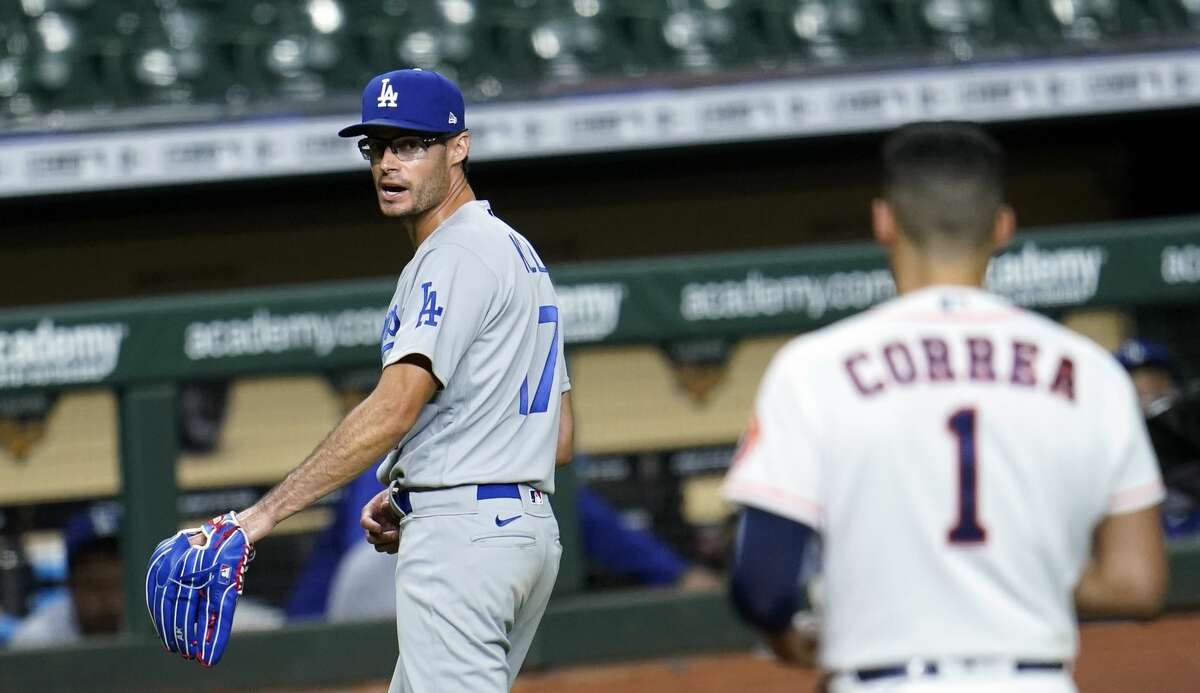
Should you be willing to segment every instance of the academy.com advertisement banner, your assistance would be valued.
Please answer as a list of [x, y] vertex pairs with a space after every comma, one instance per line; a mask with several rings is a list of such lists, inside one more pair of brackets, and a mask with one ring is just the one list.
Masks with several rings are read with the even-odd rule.
[[[339, 284], [16, 310], [0, 313], [0, 390], [55, 388], [148, 381], [211, 378], [262, 372], [327, 372], [378, 365], [385, 307], [394, 287], [392, 278]], [[572, 345], [670, 341], [751, 334], [806, 332], [894, 297], [896, 289], [881, 250], [868, 244], [832, 246], [553, 267], [565, 340]], [[1152, 223], [1026, 234], [989, 264], [986, 286], [1022, 306], [1048, 311], [1090, 305], [1139, 305], [1200, 300], [1200, 218]]]

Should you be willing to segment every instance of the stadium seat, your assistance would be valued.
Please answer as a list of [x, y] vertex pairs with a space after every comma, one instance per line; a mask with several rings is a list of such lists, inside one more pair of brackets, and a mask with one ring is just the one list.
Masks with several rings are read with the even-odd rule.
[[88, 28], [78, 15], [47, 11], [30, 21], [27, 35], [29, 39], [27, 56], [29, 69], [28, 92], [43, 112], [88, 107], [94, 104], [106, 104], [110, 100], [111, 89], [107, 89], [98, 67], [95, 44], [88, 38]]
[[672, 62], [675, 67], [692, 72], [710, 72], [723, 68], [736, 67], [747, 62], [749, 52], [745, 47], [752, 42], [747, 34], [751, 25], [737, 21], [740, 17], [735, 0], [679, 0], [669, 3], [670, 9], [663, 19], [662, 32], [667, 45], [672, 51]]
[[1128, 37], [1137, 34], [1153, 34], [1161, 29], [1153, 14], [1149, 12], [1145, 2], [1138, 0], [1023, 0], [1023, 11], [1048, 39], [1058, 42], [1065, 41], [1069, 44], [1094, 44], [1106, 38]]
[[538, 18], [531, 28], [530, 41], [538, 63], [536, 70], [541, 79], [554, 83], [574, 84], [589, 79], [603, 78], [622, 74], [630, 59], [630, 48], [621, 36], [612, 3], [599, 0], [545, 0], [539, 4]]
[[534, 32], [538, 24], [540, 4], [537, 0], [491, 0], [477, 3], [477, 22], [471, 35], [474, 45], [470, 61], [462, 65], [469, 76], [463, 80], [469, 98], [474, 95], [489, 98], [517, 93], [530, 88], [537, 77], [541, 61], [533, 45]]
[[620, 43], [629, 49], [622, 69], [626, 75], [636, 76], [666, 69], [670, 62], [672, 52], [663, 35], [663, 26], [667, 7], [664, 1], [613, 0], [616, 30]]
[[788, 50], [806, 62], [825, 63], [839, 63], [855, 58], [904, 49], [913, 42], [913, 36], [903, 37], [899, 33], [894, 9], [876, 0], [801, 0], [797, 2], [783, 2], [779, 0], [760, 0], [766, 27], [781, 25], [787, 28]]
[[0, 41], [8, 50], [0, 59], [0, 117], [16, 120], [31, 116], [35, 112], [36, 106], [30, 93], [33, 86], [34, 71], [32, 57], [31, 38], [24, 21], [25, 17], [15, 5], [0, 4]]
[[1196, 0], [1148, 0], [1148, 8], [1156, 17], [1166, 31], [1176, 33], [1200, 31], [1200, 3]]
[[407, 66], [397, 54], [397, 38], [401, 28], [414, 21], [413, 4], [391, 0], [344, 0], [341, 5], [345, 13], [345, 28], [340, 34], [345, 69], [340, 69], [329, 76], [331, 84], [350, 93], [356, 93], [373, 75], [386, 68]]
[[1009, 0], [904, 0], [905, 21], [911, 22], [913, 33], [919, 35], [922, 45], [948, 54], [957, 60], [970, 60], [981, 54], [992, 54], [1006, 50], [1020, 41], [1021, 34], [1018, 8]]
[[119, 32], [114, 32], [101, 48], [108, 82], [125, 104], [186, 104], [197, 101], [212, 101], [219, 95], [210, 92], [220, 88], [211, 86], [215, 80], [225, 75], [208, 48], [209, 33], [212, 29], [206, 16], [184, 5], [158, 14], [142, 14], [140, 22], [130, 22]]

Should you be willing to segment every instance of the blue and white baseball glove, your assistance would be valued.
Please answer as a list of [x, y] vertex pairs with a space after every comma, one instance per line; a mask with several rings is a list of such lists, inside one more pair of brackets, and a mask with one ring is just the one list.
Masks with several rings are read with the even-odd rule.
[[[243, 590], [244, 574], [255, 553], [234, 512], [214, 518], [200, 527], [181, 531], [161, 542], [151, 556], [146, 579], [146, 603], [154, 627], [166, 650], [209, 667], [218, 663], [228, 643], [238, 598]], [[191, 541], [199, 532], [204, 535], [203, 542], [194, 546]]]

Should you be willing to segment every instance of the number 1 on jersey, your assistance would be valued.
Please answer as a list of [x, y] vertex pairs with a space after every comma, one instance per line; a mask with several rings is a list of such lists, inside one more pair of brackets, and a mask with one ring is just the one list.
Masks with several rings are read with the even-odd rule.
[[953, 544], [973, 544], [982, 543], [986, 538], [986, 531], [980, 524], [978, 518], [978, 494], [976, 428], [976, 410], [972, 408], [966, 408], [956, 411], [949, 419], [947, 425], [951, 433], [957, 440], [959, 501], [957, 523], [948, 531], [948, 541]]
[[529, 376], [523, 381], [520, 389], [519, 410], [520, 415], [527, 415], [533, 413], [543, 413], [548, 411], [558, 352], [559, 315], [557, 306], [551, 305], [544, 305], [539, 307], [539, 325], [553, 322], [554, 326], [550, 349], [531, 404], [529, 400]]

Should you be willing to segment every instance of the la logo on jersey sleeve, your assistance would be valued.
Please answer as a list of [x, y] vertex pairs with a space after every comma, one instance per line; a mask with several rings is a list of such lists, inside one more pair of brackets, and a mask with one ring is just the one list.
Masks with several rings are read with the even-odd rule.
[[444, 307], [437, 305], [437, 293], [432, 287], [432, 282], [425, 282], [421, 284], [422, 294], [422, 306], [418, 316], [416, 327], [419, 328], [426, 326], [437, 327], [439, 324], [438, 319], [444, 314]]
[[[420, 329], [430, 327], [435, 328], [440, 327], [445, 310], [445, 306], [439, 303], [438, 291], [435, 289], [432, 280], [420, 284], [420, 304], [415, 323], [411, 323], [414, 329]], [[386, 355], [395, 345], [396, 337], [400, 330], [402, 323], [400, 306], [392, 305], [385, 318], [380, 338], [381, 354]], [[402, 311], [411, 315], [408, 311]]]

